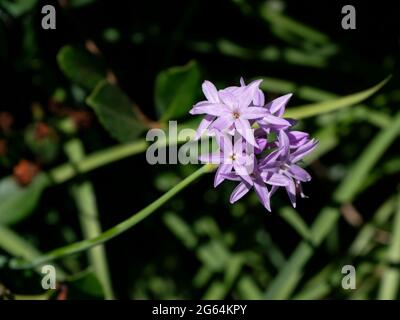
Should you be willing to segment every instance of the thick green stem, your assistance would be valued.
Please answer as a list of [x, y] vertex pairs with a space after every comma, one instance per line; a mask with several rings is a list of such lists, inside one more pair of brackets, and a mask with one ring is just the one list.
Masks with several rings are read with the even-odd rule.
[[76, 253], [87, 250], [95, 246], [106, 242], [128, 230], [147, 217], [168, 201], [179, 192], [206, 173], [215, 170], [215, 165], [203, 165], [200, 169], [199, 169], [183, 180], [155, 201], [129, 218], [104, 232], [98, 236], [94, 238], [77, 242], [54, 250], [47, 253], [30, 261], [18, 259], [13, 259], [10, 263], [10, 267], [17, 269], [34, 268], [52, 260]]
[[[54, 183], [59, 184], [73, 178], [79, 174], [86, 173], [103, 166], [128, 157], [145, 152], [149, 145], [149, 142], [145, 139], [141, 139], [134, 142], [119, 145], [95, 152], [88, 156], [74, 163], [66, 163], [55, 168], [49, 172], [51, 178]], [[180, 138], [179, 136], [177, 141], [169, 141], [167, 134], [164, 138], [156, 142], [160, 148], [169, 145], [185, 143], [187, 137]], [[192, 121], [179, 126], [178, 125], [178, 130], [191, 128], [192, 130], [198, 125], [198, 121]]]
[[74, 177], [78, 174], [85, 173], [102, 166], [145, 151], [149, 144], [144, 140], [140, 140], [135, 142], [127, 144], [119, 145], [103, 150], [96, 152], [73, 164], [71, 163], [66, 163], [50, 171], [50, 175], [53, 181], [58, 184], [66, 181]]
[[[90, 239], [100, 235], [102, 230], [97, 207], [96, 198], [93, 186], [87, 179], [86, 181], [74, 183], [71, 188], [71, 192], [79, 211], [79, 218], [84, 239]], [[102, 286], [104, 293], [106, 299], [111, 300], [115, 298], [115, 296], [112, 288], [111, 279], [104, 246], [98, 246], [88, 251], [88, 256], [91, 266], [92, 266], [97, 277]], [[79, 139], [74, 139], [66, 143], [64, 149], [70, 161], [75, 162], [82, 160], [85, 156], [83, 144]]]

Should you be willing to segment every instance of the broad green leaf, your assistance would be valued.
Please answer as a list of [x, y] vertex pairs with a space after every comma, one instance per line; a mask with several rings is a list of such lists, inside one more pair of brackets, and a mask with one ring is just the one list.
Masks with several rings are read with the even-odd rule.
[[48, 176], [44, 174], [38, 174], [28, 186], [24, 187], [20, 186], [12, 177], [6, 177], [0, 181], [0, 224], [9, 225], [14, 224], [24, 219], [30, 214], [37, 204], [40, 198], [42, 192], [50, 183]]
[[196, 61], [192, 61], [183, 66], [172, 67], [159, 73], [156, 79], [155, 86], [155, 99], [156, 109], [158, 114], [162, 120], [177, 119], [187, 114], [194, 103], [199, 93], [200, 81], [200, 72]]
[[391, 76], [390, 76], [373, 87], [363, 91], [336, 99], [315, 103], [305, 105], [287, 109], [285, 115], [287, 117], [297, 119], [307, 118], [310, 117], [329, 112], [357, 104], [371, 96], [375, 93], [380, 89], [390, 80]]
[[101, 81], [96, 87], [86, 101], [89, 106], [93, 108], [100, 122], [109, 132], [114, 138], [121, 142], [129, 142], [134, 140], [145, 130], [145, 126], [138, 120], [133, 108], [133, 104], [124, 92], [120, 88], [105, 81]]
[[57, 60], [60, 67], [64, 74], [73, 82], [89, 91], [93, 90], [100, 81], [106, 78], [106, 68], [97, 57], [82, 49], [67, 45], [63, 47], [59, 52], [57, 56]]

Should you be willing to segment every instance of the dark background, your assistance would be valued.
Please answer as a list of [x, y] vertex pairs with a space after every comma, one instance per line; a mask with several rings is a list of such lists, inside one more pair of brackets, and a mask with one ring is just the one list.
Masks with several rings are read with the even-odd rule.
[[[12, 174], [14, 167], [22, 157], [35, 161], [35, 156], [25, 145], [21, 134], [32, 122], [32, 103], [39, 103], [44, 109], [46, 123], [59, 116], [51, 111], [49, 99], [59, 87], [67, 88], [67, 102], [72, 109], [92, 112], [88, 107], [76, 101], [69, 91], [70, 82], [59, 69], [56, 59], [57, 52], [66, 44], [82, 46], [87, 39], [93, 40], [99, 48], [108, 67], [114, 71], [120, 86], [150, 119], [157, 119], [153, 104], [153, 92], [155, 77], [163, 69], [177, 65], [182, 65], [193, 59], [200, 63], [204, 79], [225, 85], [238, 82], [239, 77], [272, 76], [325, 89], [340, 95], [363, 90], [383, 79], [390, 73], [394, 76], [389, 86], [393, 91], [398, 87], [400, 30], [396, 1], [283, 1], [286, 15], [328, 35], [331, 41], [340, 48], [324, 68], [314, 68], [277, 61], [232, 57], [212, 49], [201, 53], [192, 43], [205, 42], [211, 49], [222, 38], [252, 50], [259, 50], [270, 45], [284, 47], [288, 44], [275, 36], [267, 24], [254, 13], [245, 14], [234, 1], [191, 1], [93, 1], [89, 5], [73, 8], [54, 2], [57, 10], [57, 30], [44, 30], [40, 28], [41, 6], [50, 2], [41, 0], [32, 10], [16, 19], [3, 10], [1, 16], [2, 34], [0, 49], [1, 91], [0, 110], [9, 112], [14, 120], [13, 129], [16, 133], [9, 147], [12, 151], [8, 163], [0, 170], [2, 177]], [[189, 225], [204, 215], [210, 215], [222, 230], [235, 235], [234, 251], [247, 250], [259, 252], [266, 269], [274, 269], [254, 235], [265, 231], [277, 243], [284, 254], [289, 256], [299, 241], [299, 237], [278, 215], [267, 213], [256, 202], [248, 201], [244, 215], [234, 216], [227, 200], [233, 185], [223, 186], [220, 191], [211, 189], [213, 178], [209, 175], [183, 191], [179, 196], [133, 230], [118, 237], [106, 245], [114, 288], [119, 298], [202, 298], [206, 289], [193, 287], [192, 282], [200, 261], [193, 252], [184, 247], [160, 219], [166, 211], [176, 211]], [[149, 166], [143, 154], [99, 169], [86, 175], [95, 187], [103, 229], [113, 226], [150, 203], [164, 191], [156, 187], [156, 177], [171, 173], [172, 177], [184, 177], [186, 170], [175, 166]], [[46, 251], [81, 237], [74, 203], [65, 191], [65, 184], [45, 191], [38, 206], [29, 218], [16, 226], [18, 232], [25, 235], [42, 250]], [[377, 131], [368, 124], [355, 122], [344, 129], [348, 132], [340, 146], [322, 158], [322, 166], [329, 169], [339, 163], [351, 164]], [[337, 180], [318, 176], [318, 164], [310, 168], [315, 179], [305, 187], [310, 199], [300, 200], [297, 210], [308, 224], [312, 222], [337, 185]], [[365, 192], [355, 204], [366, 220], [396, 187], [399, 177], [398, 173], [380, 181]], [[311, 275], [322, 267], [328, 259], [337, 259], [354, 237], [355, 229], [342, 220], [340, 227], [340, 239], [336, 250], [322, 249], [313, 256], [305, 274]], [[81, 130], [79, 135], [88, 153], [116, 144], [93, 116], [90, 126]], [[36, 278], [29, 273], [1, 270], [0, 281], [15, 292], [32, 293], [39, 291]], [[346, 4], [354, 4], [357, 14], [357, 30], [343, 30], [341, 26], [341, 7]], [[61, 154], [51, 162], [41, 166], [41, 171], [65, 162], [65, 156]], [[288, 203], [283, 192], [274, 199], [273, 207], [280, 208]], [[104, 31], [111, 27], [119, 32], [116, 40], [108, 41]], [[45, 222], [51, 210], [56, 212], [57, 222], [51, 227]], [[308, 119], [303, 126], [312, 133], [318, 126]], [[232, 290], [228, 291], [226, 298], [244, 297]], [[388, 157], [396, 157], [399, 145], [398, 140]], [[245, 1], [250, 8], [258, 8], [260, 1]], [[398, 106], [392, 105], [383, 110], [392, 115]], [[343, 293], [332, 290], [328, 297], [343, 297]], [[291, 105], [307, 103], [295, 96]], [[242, 272], [251, 274], [255, 271], [245, 267]], [[200, 243], [208, 242], [208, 237], [202, 236]], [[78, 262], [84, 264], [85, 258], [80, 256]], [[161, 283], [153, 289], [151, 283]], [[272, 98], [277, 94], [266, 92]]]

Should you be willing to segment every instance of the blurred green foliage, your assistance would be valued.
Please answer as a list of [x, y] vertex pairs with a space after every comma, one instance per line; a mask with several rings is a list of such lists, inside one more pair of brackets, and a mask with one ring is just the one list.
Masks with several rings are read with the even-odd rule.
[[[257, 1], [227, 0], [212, 4], [198, 0], [169, 3], [127, 3], [115, 6], [112, 1], [78, 0], [57, 2], [57, 30], [41, 30], [41, 1], [18, 1], [0, 0], [0, 62], [8, 83], [3, 88], [0, 104], [0, 280], [17, 298], [42, 299], [122, 298], [145, 299], [201, 298], [206, 299], [314, 299], [335, 298], [358, 299], [399, 299], [400, 206], [398, 198], [400, 114], [397, 107], [400, 101], [399, 81], [396, 69], [398, 54], [391, 46], [396, 32], [388, 28], [392, 20], [388, 18], [382, 34], [367, 27], [354, 35], [338, 29], [340, 8], [336, 5], [320, 4], [310, 17], [309, 7], [282, 0]], [[227, 200], [232, 187], [229, 183], [214, 190], [209, 175], [193, 184], [132, 230], [105, 244], [75, 255], [64, 256], [56, 261], [59, 286], [55, 292], [44, 292], [40, 286], [40, 270], [18, 270], [12, 263], [16, 257], [32, 262], [47, 251], [84, 239], [92, 239], [152, 202], [195, 171], [195, 166], [148, 165], [143, 155], [148, 145], [143, 137], [148, 129], [156, 127], [166, 128], [168, 120], [178, 120], [180, 128], [195, 127], [198, 121], [187, 114], [193, 103], [201, 98], [201, 81], [208, 78], [221, 87], [238, 82], [240, 76], [264, 79], [262, 87], [270, 99], [289, 92], [295, 93], [286, 115], [301, 120], [297, 125], [319, 140], [319, 148], [304, 161], [314, 176], [306, 191], [310, 198], [302, 200], [296, 209], [289, 208], [284, 194], [277, 194], [272, 201], [273, 212], [268, 214], [252, 195], [231, 206]], [[347, 264], [355, 265], [357, 272], [357, 290], [343, 290], [341, 268]], [[377, 51], [369, 50], [371, 37], [381, 49]], [[384, 88], [385, 79], [390, 73], [394, 76]]]

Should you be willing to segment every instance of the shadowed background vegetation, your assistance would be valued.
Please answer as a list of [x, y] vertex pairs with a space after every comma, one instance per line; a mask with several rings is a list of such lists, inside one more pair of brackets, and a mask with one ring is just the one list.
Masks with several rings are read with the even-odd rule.
[[[257, 1], [123, 1], [65, 0], [53, 1], [57, 11], [56, 30], [43, 30], [41, 8], [48, 2], [36, 0], [0, 0], [0, 132], [0, 299], [110, 299], [114, 298], [135, 299], [225, 299], [399, 299], [400, 268], [400, 198], [398, 186], [400, 169], [399, 147], [400, 119], [399, 54], [400, 30], [395, 8], [389, 1], [372, 4], [354, 2], [357, 14], [357, 30], [343, 30], [341, 25], [343, 1], [297, 1], [279, 0]], [[144, 138], [150, 128], [166, 128], [169, 120], [177, 120], [181, 127], [195, 128], [199, 119], [188, 114], [192, 104], [202, 98], [201, 83], [207, 78], [220, 88], [238, 83], [241, 76], [248, 80], [263, 77], [262, 87], [269, 100], [290, 92], [295, 93], [286, 112], [299, 120], [296, 128], [308, 132], [319, 141], [318, 149], [303, 162], [314, 178], [303, 187], [310, 198], [299, 200], [297, 209], [291, 208], [286, 194], [280, 191], [271, 199], [272, 213], [266, 212], [252, 193], [232, 206], [228, 200], [234, 185], [228, 182], [213, 190], [213, 174], [205, 174], [135, 227], [100, 246], [74, 255], [58, 254], [56, 262], [58, 286], [53, 292], [42, 290], [40, 268], [19, 268], [17, 261], [34, 262], [45, 252], [84, 239], [91, 239], [144, 208], [198, 169], [200, 165], [148, 165], [145, 155], [147, 144]], [[350, 264], [357, 269], [357, 290], [344, 290], [341, 285], [343, 266]]]

